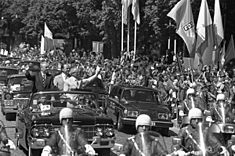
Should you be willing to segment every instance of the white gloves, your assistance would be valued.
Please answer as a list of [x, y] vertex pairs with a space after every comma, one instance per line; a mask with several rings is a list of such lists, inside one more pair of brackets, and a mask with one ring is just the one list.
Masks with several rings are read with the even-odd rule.
[[183, 117], [184, 115], [184, 113], [181, 109], [179, 112], [179, 116]]
[[86, 152], [85, 150], [86, 154], [92, 155], [96, 155], [96, 153], [92, 146], [87, 144], [85, 146]]
[[15, 150], [16, 148], [16, 147], [13, 141], [9, 139], [8, 140], [8, 144], [7, 142], [6, 146], [9, 146], [11, 150]]
[[186, 153], [185, 152], [181, 150], [176, 150], [178, 151], [174, 151], [173, 153], [165, 155], [168, 156], [186, 156], [188, 154]]
[[50, 154], [52, 150], [50, 146], [45, 146], [42, 151], [41, 156], [50, 156]]
[[121, 154], [118, 156], [127, 156], [125, 154]]
[[220, 154], [225, 156], [229, 156], [229, 152], [227, 150], [224, 146], [221, 146], [222, 152]]

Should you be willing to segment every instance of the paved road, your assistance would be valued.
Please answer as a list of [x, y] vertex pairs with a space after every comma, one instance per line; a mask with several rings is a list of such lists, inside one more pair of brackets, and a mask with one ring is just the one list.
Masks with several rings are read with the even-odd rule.
[[[120, 145], [124, 144], [125, 140], [129, 137], [133, 135], [133, 129], [129, 129], [129, 132], [121, 132], [115, 131], [116, 137], [116, 146], [112, 149], [113, 153], [112, 156], [114, 156], [118, 155], [120, 147], [119, 145]], [[8, 135], [16, 144], [15, 132], [15, 129], [13, 128], [16, 124], [16, 122], [14, 121], [6, 121], [5, 119], [5, 115], [4, 117], [0, 111], [0, 118], [4, 123], [6, 127], [10, 127], [9, 126], [12, 128], [6, 128]], [[173, 135], [174, 136], [175, 136], [178, 130], [177, 128], [172, 128], [170, 131], [170, 136], [166, 137], [167, 136], [163, 137], [165, 141], [166, 145], [168, 149], [168, 151], [170, 151], [171, 143]], [[12, 155], [15, 156], [26, 156], [26, 154], [22, 151], [18, 149], [14, 151], [12, 151]]]

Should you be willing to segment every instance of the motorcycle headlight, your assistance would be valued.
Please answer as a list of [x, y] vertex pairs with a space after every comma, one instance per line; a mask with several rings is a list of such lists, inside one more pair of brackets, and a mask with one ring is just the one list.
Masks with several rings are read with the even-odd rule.
[[107, 137], [111, 137], [114, 136], [114, 132], [113, 128], [106, 128], [104, 131], [104, 132]]

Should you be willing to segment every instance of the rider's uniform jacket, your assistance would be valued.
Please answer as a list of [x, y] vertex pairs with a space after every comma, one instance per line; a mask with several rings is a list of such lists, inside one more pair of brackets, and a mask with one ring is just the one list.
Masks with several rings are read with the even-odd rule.
[[8, 142], [8, 138], [5, 128], [4, 129], [1, 125], [0, 127], [0, 142], [4, 143], [2, 144], [7, 144]]
[[[182, 128], [179, 132], [178, 136], [181, 140], [181, 146], [185, 152], [200, 151], [200, 139], [199, 130], [195, 128], [194, 129], [191, 125], [187, 125], [187, 126]], [[218, 140], [212, 133], [208, 131], [208, 128], [203, 128], [202, 133], [203, 131], [203, 135], [205, 142], [205, 144], [207, 151], [211, 151], [216, 152], [214, 151], [219, 151], [221, 144]]]
[[[69, 150], [68, 149], [68, 147], [65, 142], [66, 139], [64, 129], [65, 128], [61, 127], [60, 130], [57, 131], [53, 134], [51, 136], [48, 140], [46, 144], [50, 146], [52, 149], [53, 153], [60, 155], [65, 155], [72, 152], [74, 153], [81, 154], [85, 153], [85, 146], [87, 143], [87, 142], [84, 136], [83, 131], [79, 128], [72, 128], [69, 133], [69, 141], [67, 142], [70, 147], [71, 147], [72, 151]], [[66, 153], [66, 149], [68, 150], [67, 152]], [[61, 136], [62, 134], [63, 138]]]
[[137, 135], [130, 137], [127, 140], [123, 147], [123, 151], [121, 153], [126, 155], [124, 156], [141, 156], [145, 155], [152, 156], [158, 155], [156, 156], [164, 156], [168, 153], [167, 152], [163, 147], [159, 141], [157, 137], [153, 136], [148, 134], [144, 136], [144, 140], [146, 141], [141, 140], [140, 133], [137, 134]]
[[[180, 110], [181, 110], [185, 113], [183, 114], [188, 114], [189, 110], [192, 109], [192, 100], [187, 98], [181, 103], [181, 107]], [[205, 110], [207, 110], [207, 105], [203, 102], [204, 101], [200, 99], [202, 98], [196, 97], [194, 98], [192, 99], [194, 99], [194, 103], [195, 107], [200, 109], [204, 111]]]
[[[214, 120], [216, 122], [223, 122], [223, 115], [222, 111], [221, 106], [218, 105], [220, 104], [215, 103], [212, 108], [211, 110], [211, 114], [212, 120]], [[230, 104], [226, 103], [223, 105], [225, 105], [224, 109], [225, 121], [227, 123], [234, 123], [235, 119], [234, 108], [232, 108]]]

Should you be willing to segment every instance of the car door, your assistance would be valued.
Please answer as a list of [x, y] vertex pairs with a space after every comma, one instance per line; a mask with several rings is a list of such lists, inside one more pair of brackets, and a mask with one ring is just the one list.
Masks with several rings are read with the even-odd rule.
[[119, 90], [120, 92], [120, 87], [116, 86], [114, 86], [111, 91], [108, 99], [107, 110], [108, 117], [109, 115], [113, 120], [114, 122], [116, 118], [116, 108], [118, 104], [119, 100], [118, 95]]
[[27, 120], [26, 114], [24, 113], [28, 112], [24, 109], [20, 110], [19, 110], [17, 114], [16, 123], [16, 129], [18, 136], [20, 146], [23, 146], [24, 148], [28, 147], [26, 145], [26, 138], [27, 124], [29, 124], [29, 122]]

